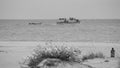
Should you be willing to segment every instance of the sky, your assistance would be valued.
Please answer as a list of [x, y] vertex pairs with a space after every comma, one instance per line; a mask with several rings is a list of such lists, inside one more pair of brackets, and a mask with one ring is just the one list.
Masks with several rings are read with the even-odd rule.
[[73, 17], [81, 19], [120, 19], [120, 0], [0, 0], [0, 19], [53, 19], [61, 17]]

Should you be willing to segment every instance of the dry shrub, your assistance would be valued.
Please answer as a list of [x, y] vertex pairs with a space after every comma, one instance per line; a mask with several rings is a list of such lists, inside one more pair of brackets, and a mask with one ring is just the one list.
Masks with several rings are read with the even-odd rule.
[[31, 57], [30, 55], [27, 60], [28, 64], [27, 65], [31, 68], [35, 68], [39, 63], [45, 59], [49, 58], [53, 58], [58, 59], [65, 62], [75, 62], [76, 60], [76, 56], [82, 52], [78, 49], [72, 47], [62, 46], [38, 46], [34, 51], [34, 52]]
[[97, 53], [92, 53], [88, 55], [84, 55], [82, 59], [84, 61], [89, 59], [100, 58], [104, 58], [106, 57], [102, 54], [104, 53], [99, 53], [101, 52]]

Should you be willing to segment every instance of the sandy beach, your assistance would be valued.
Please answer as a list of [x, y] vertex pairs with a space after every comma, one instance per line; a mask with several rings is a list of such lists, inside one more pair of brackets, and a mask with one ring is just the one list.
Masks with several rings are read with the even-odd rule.
[[[118, 60], [120, 55], [120, 48], [119, 44], [107, 43], [99, 43], [83, 42], [85, 43], [81, 42], [0, 42], [0, 58], [1, 56], [0, 61], [0, 66], [3, 68], [20, 68], [20, 64], [19, 63], [25, 60], [27, 57], [28, 56], [32, 55], [33, 49], [37, 48], [35, 47], [39, 45], [40, 46], [45, 46], [47, 44], [52, 45], [50, 44], [55, 45], [63, 45], [77, 47], [78, 49], [78, 46], [81, 51], [82, 51], [81, 56], [85, 55], [86, 54], [92, 53], [96, 53], [100, 52], [104, 54], [106, 57], [106, 59], [103, 59], [91, 60], [87, 62], [84, 63], [86, 64], [94, 66], [92, 67], [96, 66], [96, 68], [101, 68], [101, 66], [103, 66], [102, 68], [116, 68], [118, 64]], [[110, 56], [110, 51], [112, 47], [114, 47], [116, 51], [116, 57], [115, 59], [111, 59]], [[107, 63], [103, 62], [107, 59], [111, 62]]]

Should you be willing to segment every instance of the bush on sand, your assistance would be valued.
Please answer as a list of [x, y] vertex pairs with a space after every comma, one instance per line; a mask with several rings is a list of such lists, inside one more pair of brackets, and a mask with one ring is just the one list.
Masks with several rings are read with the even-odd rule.
[[90, 59], [99, 58], [104, 58], [106, 57], [102, 54], [104, 53], [99, 53], [101, 52], [97, 53], [92, 53], [88, 55], [84, 55], [82, 58], [82, 62], [83, 61]]
[[36, 68], [37, 66], [38, 65], [43, 61], [46, 59], [57, 59], [63, 62], [76, 62], [76, 60], [80, 60], [76, 58], [76, 56], [81, 54], [81, 51], [79, 49], [71, 47], [63, 46], [38, 46], [34, 51], [34, 52], [31, 57], [30, 55], [27, 60], [28, 63], [26, 64], [31, 68]]

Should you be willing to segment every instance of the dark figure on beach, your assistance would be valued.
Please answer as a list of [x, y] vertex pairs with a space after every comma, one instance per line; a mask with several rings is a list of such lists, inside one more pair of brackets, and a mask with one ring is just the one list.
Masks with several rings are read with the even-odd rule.
[[115, 57], [115, 51], [113, 47], [111, 50], [111, 57]]

